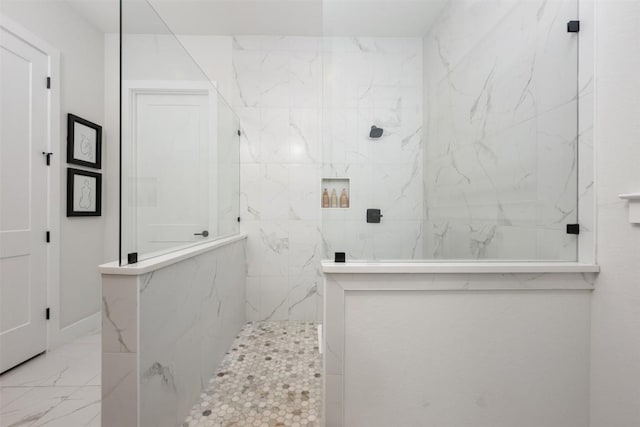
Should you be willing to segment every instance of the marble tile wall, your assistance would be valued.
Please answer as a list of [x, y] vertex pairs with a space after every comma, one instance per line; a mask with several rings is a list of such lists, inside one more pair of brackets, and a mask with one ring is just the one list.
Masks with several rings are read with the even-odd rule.
[[[422, 254], [421, 234], [423, 220], [422, 189], [422, 42], [420, 38], [347, 38], [238, 36], [233, 40], [233, 65], [236, 89], [232, 104], [240, 118], [243, 131], [241, 142], [241, 228], [248, 233], [247, 317], [250, 321], [322, 319], [321, 279], [318, 269], [320, 259], [331, 257], [334, 251], [347, 251], [350, 258], [420, 258]], [[351, 209], [321, 212], [321, 177], [351, 177]], [[366, 208], [382, 208], [385, 222], [374, 225], [365, 223]], [[384, 137], [374, 142], [367, 137], [372, 124], [385, 128]]]
[[244, 324], [245, 278], [246, 269], [244, 241], [239, 241], [140, 277], [140, 349], [139, 353], [140, 407], [141, 426], [178, 426], [184, 419], [224, 357], [225, 353]]
[[219, 365], [238, 332], [246, 322], [244, 306], [245, 301], [246, 241], [242, 239], [141, 276], [103, 275], [103, 425], [128, 427], [136, 425], [166, 427], [180, 425]]
[[[421, 259], [423, 254], [422, 236], [424, 216], [423, 177], [423, 129], [422, 40], [417, 38], [326, 37], [324, 41], [324, 123], [323, 144], [324, 156], [323, 175], [327, 177], [351, 177], [351, 207], [347, 210], [322, 210], [322, 225], [326, 257], [331, 259], [335, 251], [346, 252], [349, 259]], [[380, 209], [383, 216], [380, 224], [370, 224], [365, 221], [367, 208]], [[369, 139], [369, 129], [374, 125], [385, 130], [381, 139]]]
[[315, 321], [321, 313], [317, 308], [322, 302], [318, 294], [321, 281], [318, 269], [322, 253], [319, 203], [320, 199], [322, 92], [322, 68], [321, 37], [292, 37], [238, 36], [233, 39], [233, 66], [236, 89], [232, 104], [241, 121], [243, 133], [241, 140], [241, 229], [248, 233], [247, 250], [248, 267], [246, 312], [248, 320], [302, 320]]
[[138, 390], [139, 386], [137, 376], [138, 340], [138, 299], [137, 276], [102, 275], [102, 401], [101, 424], [105, 426], [111, 426], [134, 427], [138, 425]]
[[577, 137], [578, 36], [566, 32], [566, 22], [577, 18], [577, 0], [510, 2], [481, 2], [475, 1], [450, 2], [424, 41], [425, 79], [425, 122], [428, 129], [424, 167], [427, 204], [425, 231], [425, 257], [445, 259], [532, 259], [575, 261], [577, 256], [577, 236], [565, 234], [565, 224], [577, 222]]

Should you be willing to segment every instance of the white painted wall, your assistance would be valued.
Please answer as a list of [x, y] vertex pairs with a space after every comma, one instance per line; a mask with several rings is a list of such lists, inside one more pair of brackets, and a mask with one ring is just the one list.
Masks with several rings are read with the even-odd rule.
[[596, 96], [595, 127], [597, 166], [598, 232], [597, 258], [602, 268], [592, 298], [591, 427], [632, 427], [640, 425], [640, 228], [628, 223], [626, 203], [617, 198], [617, 194], [640, 191], [640, 169], [637, 164], [640, 157], [640, 63], [640, 3], [636, 1], [616, 0], [602, 0], [596, 3]]
[[572, 427], [585, 427], [588, 421], [588, 382], [589, 292], [427, 292], [349, 292], [345, 299], [345, 426], [437, 426]]
[[[61, 193], [60, 208], [61, 221], [60, 236], [51, 236], [60, 241], [60, 313], [53, 313], [53, 321], [58, 321], [61, 329], [90, 318], [100, 310], [100, 277], [95, 267], [104, 261], [102, 240], [105, 217], [66, 218], [66, 125], [67, 113], [73, 113], [101, 125], [104, 119], [103, 80], [103, 35], [89, 24], [63, 1], [30, 1], [2, 0], [0, 12], [59, 50], [61, 54], [61, 74], [60, 78], [61, 98], [60, 148], [55, 150], [53, 160], [60, 163], [60, 175]], [[103, 147], [115, 143], [112, 132], [103, 129]], [[103, 172], [109, 164], [109, 159], [103, 159]], [[110, 185], [105, 179], [102, 186]]]
[[589, 409], [589, 340], [590, 294], [594, 276], [587, 273], [545, 273], [541, 274], [325, 274], [325, 418], [327, 425], [355, 427], [361, 426], [524, 427], [584, 427], [588, 425]]

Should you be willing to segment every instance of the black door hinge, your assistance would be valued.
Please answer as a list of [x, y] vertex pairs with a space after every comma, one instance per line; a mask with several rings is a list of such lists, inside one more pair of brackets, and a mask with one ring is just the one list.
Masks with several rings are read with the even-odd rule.
[[136, 252], [132, 253], [129, 253], [127, 256], [127, 260], [128, 264], [134, 264], [138, 262], [138, 253]]
[[51, 77], [48, 76], [46, 79], [46, 88], [49, 89], [51, 88]]
[[54, 153], [48, 152], [42, 152], [42, 153], [45, 157], [46, 161], [46, 165], [49, 166], [50, 166], [50, 159], [53, 154]]
[[237, 222], [240, 222], [241, 220], [241, 218], [239, 217], [237, 217]]
[[237, 135], [240, 136], [241, 136], [242, 132], [241, 134], [241, 130], [237, 130]]
[[50, 320], [50, 309], [48, 306], [45, 311], [45, 316], [46, 320]]
[[567, 32], [574, 33], [578, 33], [580, 30], [580, 21], [576, 20], [574, 21], [569, 21], [567, 24]]
[[46, 243], [50, 243], [50, 231], [46, 231], [45, 236]]
[[566, 229], [566, 233], [569, 234], [573, 234], [578, 235], [580, 232], [580, 228], [579, 224], [567, 224]]

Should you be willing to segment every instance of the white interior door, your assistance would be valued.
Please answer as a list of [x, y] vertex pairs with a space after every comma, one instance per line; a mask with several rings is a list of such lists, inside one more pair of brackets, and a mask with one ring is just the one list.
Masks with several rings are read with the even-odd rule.
[[45, 238], [47, 215], [47, 168], [42, 152], [47, 151], [48, 137], [48, 96], [45, 82], [48, 72], [48, 56], [4, 29], [0, 27], [0, 373], [46, 350], [46, 321], [45, 316], [46, 302], [47, 254]]
[[135, 205], [138, 240], [137, 249], [142, 256], [178, 245], [203, 240], [205, 236], [195, 235], [206, 230], [210, 236], [216, 235], [210, 202], [216, 198], [210, 193], [216, 189], [216, 185], [210, 182], [210, 169], [215, 163], [215, 151], [211, 146], [212, 139], [211, 100], [208, 91], [186, 91], [157, 89], [136, 93], [134, 100], [133, 142], [135, 159], [133, 204]]

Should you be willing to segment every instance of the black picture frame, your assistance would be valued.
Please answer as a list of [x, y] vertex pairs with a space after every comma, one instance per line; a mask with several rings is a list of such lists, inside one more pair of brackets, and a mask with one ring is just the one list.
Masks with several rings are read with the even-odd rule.
[[[101, 189], [102, 185], [102, 175], [99, 173], [71, 168], [67, 168], [67, 217], [101, 216], [101, 206], [102, 194]], [[76, 177], [86, 177], [87, 179], [80, 187], [76, 185]]]
[[[97, 169], [101, 169], [102, 137], [102, 126], [89, 121], [73, 114], [69, 113], [67, 120], [67, 162], [69, 163]], [[76, 132], [81, 130], [83, 132]]]

